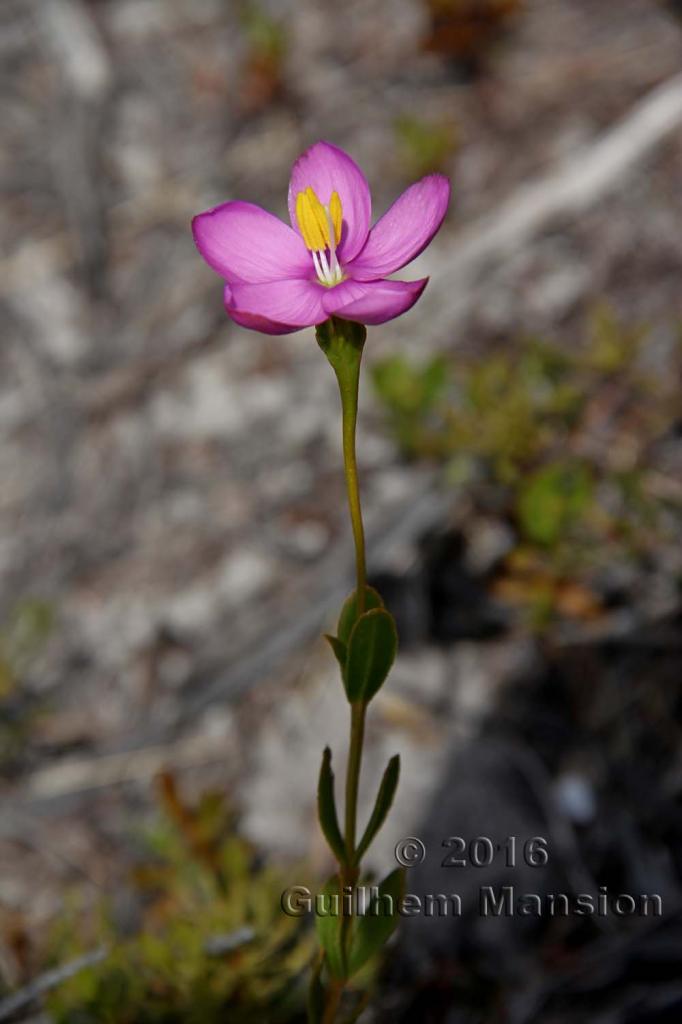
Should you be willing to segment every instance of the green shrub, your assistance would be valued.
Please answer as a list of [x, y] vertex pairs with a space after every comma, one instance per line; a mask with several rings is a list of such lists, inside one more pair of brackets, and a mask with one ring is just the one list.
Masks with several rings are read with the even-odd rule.
[[[193, 808], [182, 800], [171, 775], [162, 778], [163, 817], [145, 837], [146, 857], [133, 872], [133, 889], [141, 906], [142, 926], [134, 938], [122, 939], [109, 912], [89, 936], [90, 945], [104, 943], [109, 951], [103, 961], [84, 970], [55, 990], [47, 1002], [55, 1024], [222, 1024], [259, 1024], [304, 1021], [305, 993], [301, 978], [313, 954], [309, 931], [301, 927], [301, 920], [283, 914], [279, 900], [287, 882], [280, 872], [259, 862], [249, 844], [235, 833], [235, 820], [220, 797], [209, 793]], [[54, 959], [59, 963], [83, 951], [84, 929], [73, 941], [74, 921], [63, 921], [54, 936]]]

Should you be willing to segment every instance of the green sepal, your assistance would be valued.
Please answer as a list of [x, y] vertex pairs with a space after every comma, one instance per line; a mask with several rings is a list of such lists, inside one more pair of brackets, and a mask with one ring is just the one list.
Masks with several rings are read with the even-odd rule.
[[[386, 943], [397, 926], [399, 919], [399, 907], [405, 891], [405, 869], [397, 868], [386, 877], [378, 886], [378, 893], [372, 900], [366, 913], [355, 919], [349, 958], [348, 973], [349, 977], [361, 969]], [[386, 900], [382, 897], [390, 897], [392, 901], [392, 914], [386, 913]]]
[[398, 641], [396, 626], [392, 615], [384, 608], [374, 608], [360, 616], [353, 627], [348, 644], [348, 651], [344, 671], [344, 681], [349, 702], [353, 703], [357, 701], [369, 702], [385, 682], [396, 656]]
[[325, 639], [327, 640], [342, 670], [344, 669], [347, 653], [347, 648], [345, 643], [337, 637], [330, 634], [324, 634]]
[[356, 378], [359, 372], [362, 353], [367, 334], [366, 327], [353, 321], [347, 321], [335, 317], [331, 317], [322, 323], [316, 326], [316, 339], [318, 343], [338, 377], [340, 382]]
[[331, 749], [327, 746], [324, 750], [319, 776], [317, 797], [318, 809], [318, 816], [323, 833], [332, 851], [340, 864], [344, 864], [346, 860], [346, 851], [344, 842], [339, 826], [335, 802], [334, 789], [334, 776], [331, 766]]
[[[342, 899], [339, 875], [334, 875], [327, 881], [320, 894], [323, 898], [323, 907], [315, 906], [315, 927], [319, 942], [325, 954], [325, 964], [331, 977], [337, 979], [344, 979], [346, 975], [342, 936]], [[337, 896], [338, 908], [333, 905], [332, 896]], [[320, 913], [320, 909], [326, 909], [328, 913]], [[334, 909], [335, 913], [329, 913], [329, 909]]]
[[[347, 647], [352, 630], [358, 618], [357, 603], [358, 591], [354, 590], [344, 602], [340, 615], [337, 628], [338, 639]], [[384, 602], [377, 590], [369, 586], [365, 586], [365, 604], [364, 611], [384, 607]]]
[[313, 970], [308, 990], [307, 1005], [307, 1016], [308, 1024], [323, 1024], [323, 1020], [325, 1008], [326, 996], [325, 989], [321, 979], [321, 974], [323, 961], [320, 957]]
[[383, 824], [392, 805], [398, 783], [400, 771], [400, 755], [394, 755], [389, 762], [383, 776], [372, 813], [364, 833], [355, 853], [355, 862], [359, 863]]

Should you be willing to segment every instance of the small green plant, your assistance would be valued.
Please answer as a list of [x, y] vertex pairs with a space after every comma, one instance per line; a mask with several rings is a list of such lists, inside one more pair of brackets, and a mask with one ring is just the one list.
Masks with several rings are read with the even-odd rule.
[[238, 10], [239, 22], [247, 45], [244, 63], [241, 70], [240, 101], [245, 113], [256, 113], [267, 106], [285, 89], [284, 74], [284, 59], [286, 52], [286, 34], [283, 24], [271, 16], [257, 0], [241, 0]]
[[[121, 938], [110, 913], [105, 913], [88, 937], [91, 946], [104, 944], [108, 952], [102, 961], [83, 970], [57, 988], [48, 999], [48, 1009], [55, 1024], [220, 1024], [227, 1020], [236, 1024], [254, 1024], [303, 1021], [305, 1017], [305, 972], [312, 955], [312, 935], [299, 919], [282, 914], [279, 900], [287, 881], [278, 871], [259, 862], [252, 847], [236, 833], [236, 820], [224, 799], [211, 792], [192, 805], [182, 799], [173, 776], [166, 774], [159, 781], [163, 816], [143, 837], [146, 854], [132, 874], [132, 890], [141, 911], [141, 927], [135, 938]], [[70, 920], [61, 923], [52, 940], [57, 963], [83, 952], [84, 933]]]
[[372, 369], [372, 379], [376, 390], [384, 405], [392, 431], [404, 453], [410, 457], [439, 456], [444, 454], [443, 443], [444, 439], [443, 422], [451, 376], [449, 362], [443, 357], [438, 356], [419, 366], [410, 362], [402, 356], [396, 355], [377, 362]]
[[384, 360], [373, 368], [373, 383], [392, 432], [406, 458], [432, 460], [444, 465], [452, 483], [466, 483], [475, 502], [482, 508], [493, 507], [515, 526], [518, 545], [506, 564], [514, 580], [505, 580], [500, 592], [517, 600], [526, 596], [535, 624], [547, 624], [562, 604], [576, 614], [595, 615], [595, 602], [575, 587], [584, 574], [615, 559], [643, 554], [680, 520], [679, 502], [659, 496], [651, 470], [654, 444], [675, 422], [677, 401], [672, 378], [651, 375], [643, 368], [642, 353], [648, 332], [624, 326], [607, 306], [599, 306], [590, 317], [586, 339], [571, 347], [562, 347], [537, 339], [522, 339], [512, 346], [469, 361], [434, 359], [417, 366], [398, 355]]
[[437, 122], [425, 120], [405, 112], [396, 119], [394, 127], [398, 153], [408, 176], [419, 176], [446, 169], [448, 162], [456, 151], [458, 143], [457, 130], [452, 122], [443, 121]]
[[519, 484], [516, 504], [519, 527], [523, 535], [532, 543], [546, 547], [555, 546], [588, 511], [594, 499], [594, 485], [588, 466], [580, 461], [558, 460], [541, 468]]

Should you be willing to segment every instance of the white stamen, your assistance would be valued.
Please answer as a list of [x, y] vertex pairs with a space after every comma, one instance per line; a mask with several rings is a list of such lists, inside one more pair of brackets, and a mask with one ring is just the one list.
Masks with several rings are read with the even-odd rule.
[[330, 243], [326, 250], [311, 251], [313, 262], [318, 280], [326, 286], [331, 287], [343, 281], [343, 274], [336, 253], [336, 241], [333, 223], [329, 209], [326, 205], [324, 209], [327, 220]]
[[328, 283], [331, 283], [331, 274], [329, 265], [325, 251], [319, 251], [318, 255], [323, 272], [325, 278]]
[[333, 279], [333, 283], [337, 283], [342, 279], [342, 275], [336, 252], [336, 241], [335, 230], [333, 220], [328, 206], [324, 206], [325, 213], [327, 221], [330, 244], [329, 248], [330, 254], [330, 266]]
[[323, 275], [318, 256], [318, 254], [316, 251], [312, 251], [311, 253], [317, 276], [320, 281], [324, 282]]

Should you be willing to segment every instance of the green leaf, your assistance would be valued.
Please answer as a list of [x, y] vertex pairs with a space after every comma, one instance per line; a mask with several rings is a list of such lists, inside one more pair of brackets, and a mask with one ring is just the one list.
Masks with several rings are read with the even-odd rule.
[[398, 640], [395, 622], [391, 614], [385, 608], [375, 608], [359, 617], [350, 635], [344, 677], [348, 699], [352, 703], [359, 700], [367, 702], [377, 693], [387, 677], [396, 655]]
[[347, 654], [346, 644], [337, 637], [329, 634], [324, 634], [325, 639], [328, 641], [337, 660], [342, 669], [344, 668]]
[[344, 841], [339, 827], [335, 803], [334, 788], [334, 776], [331, 766], [331, 749], [327, 746], [323, 753], [318, 785], [318, 816], [322, 830], [332, 851], [340, 863], [346, 863], [346, 853]]
[[[347, 647], [352, 630], [358, 618], [357, 605], [357, 589], [349, 595], [344, 603], [340, 615], [337, 629], [338, 639]], [[383, 607], [384, 603], [380, 595], [373, 587], [365, 586], [365, 611]]]
[[338, 875], [333, 875], [325, 885], [320, 895], [322, 899], [320, 906], [316, 900], [315, 917], [315, 926], [319, 942], [325, 954], [325, 963], [332, 978], [341, 979], [346, 977], [342, 938], [342, 899]]
[[398, 784], [400, 769], [400, 755], [395, 755], [389, 762], [382, 779], [372, 814], [357, 849], [355, 856], [356, 863], [360, 862], [364, 854], [384, 823], [393, 801]]
[[372, 900], [366, 913], [356, 919], [351, 944], [348, 975], [352, 976], [372, 957], [377, 954], [387, 941], [397, 925], [399, 918], [398, 911], [405, 887], [405, 873], [403, 868], [397, 868], [380, 883], [377, 894]]
[[308, 991], [307, 1008], [307, 1012], [308, 1024], [322, 1024], [325, 1007], [325, 990], [320, 975], [323, 961], [320, 958], [313, 971]]
[[566, 532], [572, 528], [585, 512], [593, 499], [593, 481], [588, 467], [580, 463], [560, 462], [546, 466], [534, 474], [523, 484], [518, 497], [518, 512], [520, 525], [525, 535], [530, 541], [550, 547], [556, 544]]

